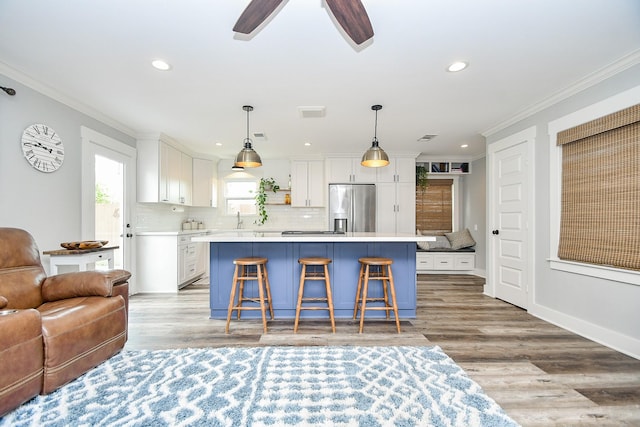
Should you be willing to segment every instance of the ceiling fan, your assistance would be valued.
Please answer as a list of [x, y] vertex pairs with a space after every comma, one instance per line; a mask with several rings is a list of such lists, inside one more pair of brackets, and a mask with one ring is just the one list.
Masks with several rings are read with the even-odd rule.
[[[364, 6], [360, 0], [325, 0], [335, 18], [347, 34], [355, 43], [359, 45], [369, 39], [374, 35], [372, 26]], [[252, 0], [243, 12], [234, 26], [233, 31], [238, 33], [249, 34], [253, 31], [269, 17], [279, 6], [283, 0]]]

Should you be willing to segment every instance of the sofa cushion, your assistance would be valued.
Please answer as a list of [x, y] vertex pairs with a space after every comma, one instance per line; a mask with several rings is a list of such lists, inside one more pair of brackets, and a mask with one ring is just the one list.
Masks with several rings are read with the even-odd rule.
[[45, 303], [38, 309], [42, 316], [42, 332], [45, 350], [44, 371], [44, 379], [41, 393], [46, 394], [77, 377], [110, 357], [122, 349], [126, 341], [126, 316], [124, 299], [119, 296], [111, 298], [93, 297], [81, 297]]
[[39, 394], [41, 388], [43, 373], [43, 351], [40, 313], [32, 308], [0, 316], [0, 418], [6, 413], [26, 401]]
[[452, 250], [470, 247], [476, 244], [468, 229], [465, 229], [460, 231], [449, 233], [445, 233], [446, 238], [450, 241]]

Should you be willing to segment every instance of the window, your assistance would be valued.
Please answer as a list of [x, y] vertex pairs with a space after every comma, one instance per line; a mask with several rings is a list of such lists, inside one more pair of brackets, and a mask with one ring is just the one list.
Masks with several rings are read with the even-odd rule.
[[453, 179], [429, 179], [427, 187], [416, 186], [416, 228], [429, 234], [434, 235], [442, 235], [445, 233], [453, 231]]
[[560, 237], [557, 257], [561, 259], [640, 271], [640, 104], [560, 132], [557, 136], [557, 144], [562, 147], [562, 179]]
[[238, 212], [242, 215], [253, 215], [257, 214], [257, 210], [255, 202], [255, 197], [258, 185], [254, 179], [229, 179], [225, 181], [224, 189], [224, 193], [226, 208], [225, 210], [227, 215], [236, 215]]
[[[550, 196], [549, 203], [550, 212], [549, 231], [549, 264], [551, 269], [600, 278], [631, 284], [640, 285], [640, 271], [576, 261], [563, 260], [558, 257], [558, 251], [560, 243], [560, 216], [562, 201], [563, 147], [557, 144], [558, 134], [563, 131], [630, 107], [638, 104], [640, 97], [640, 85], [630, 89], [550, 122], [548, 126], [550, 155], [549, 160], [549, 192]], [[626, 171], [624, 167], [617, 167], [618, 173], [630, 180], [639, 179], [633, 170]], [[638, 155], [636, 151], [636, 160]]]

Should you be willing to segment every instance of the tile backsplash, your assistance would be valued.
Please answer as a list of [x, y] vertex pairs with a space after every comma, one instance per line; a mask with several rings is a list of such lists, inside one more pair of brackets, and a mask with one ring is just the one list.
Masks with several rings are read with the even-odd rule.
[[[222, 208], [213, 208], [177, 206], [167, 204], [137, 203], [137, 212], [136, 230], [140, 232], [145, 231], [180, 231], [183, 221], [190, 219], [203, 222], [205, 229], [235, 229], [237, 225], [237, 217], [233, 215], [227, 215], [221, 214]], [[267, 205], [269, 218], [265, 224], [260, 226], [255, 223], [258, 218], [258, 215], [242, 216], [242, 228], [247, 229], [280, 230], [323, 230], [328, 229], [328, 222], [326, 208], [295, 208], [283, 205]]]

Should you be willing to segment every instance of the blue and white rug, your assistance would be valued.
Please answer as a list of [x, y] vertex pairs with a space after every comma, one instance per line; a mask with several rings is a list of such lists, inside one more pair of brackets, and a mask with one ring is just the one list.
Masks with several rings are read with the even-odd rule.
[[438, 347], [256, 347], [247, 348], [191, 349], [148, 351], [124, 351], [71, 383], [46, 396], [38, 396], [0, 419], [0, 426], [291, 426], [516, 426], [503, 410]]

